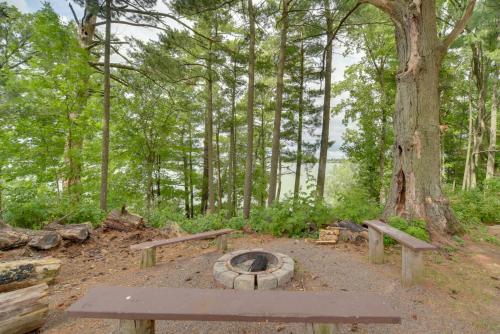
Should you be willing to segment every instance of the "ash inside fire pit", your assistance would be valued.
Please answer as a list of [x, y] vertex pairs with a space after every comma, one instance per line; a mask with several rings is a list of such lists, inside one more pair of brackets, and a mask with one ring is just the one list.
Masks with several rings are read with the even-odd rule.
[[289, 256], [279, 253], [270, 252], [258, 249], [248, 250], [236, 251], [225, 255], [217, 260], [214, 266], [214, 277], [220, 283], [229, 288], [249, 290], [258, 289], [272, 289], [285, 284], [292, 279], [294, 270], [294, 261]]

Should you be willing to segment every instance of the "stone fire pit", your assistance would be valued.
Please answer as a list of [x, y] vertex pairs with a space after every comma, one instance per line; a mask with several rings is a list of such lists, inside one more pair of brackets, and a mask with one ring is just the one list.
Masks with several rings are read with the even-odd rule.
[[[262, 249], [254, 249], [250, 250], [239, 250], [224, 255], [215, 262], [213, 269], [213, 274], [216, 281], [227, 288], [243, 290], [272, 289], [283, 286], [292, 279], [294, 271], [294, 262], [292, 258], [284, 254], [266, 251]], [[252, 262], [259, 257], [264, 257], [267, 261], [267, 266], [265, 270], [259, 271], [251, 271]]]

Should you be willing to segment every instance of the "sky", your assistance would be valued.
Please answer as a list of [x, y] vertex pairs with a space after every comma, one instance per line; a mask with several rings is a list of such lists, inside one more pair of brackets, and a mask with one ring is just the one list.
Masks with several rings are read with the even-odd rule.
[[[79, 18], [82, 14], [82, 9], [70, 0], [7, 0], [7, 4], [15, 5], [21, 12], [33, 12], [41, 8], [44, 2], [48, 2], [56, 12], [66, 20], [72, 20], [73, 16], [69, 7], [69, 2], [71, 2]], [[345, 154], [339, 150], [343, 142], [342, 137], [347, 127], [342, 123], [343, 113], [331, 117], [330, 124], [330, 135], [329, 140], [336, 142], [329, 150], [328, 159], [344, 158]], [[342, 50], [336, 49], [334, 43], [334, 47], [333, 66], [334, 68], [332, 76], [333, 82], [337, 82], [342, 80], [346, 67], [359, 61], [361, 58], [361, 54], [356, 54], [344, 56]], [[145, 40], [152, 39], [156, 39], [158, 31], [151, 28], [141, 28], [123, 25], [112, 25], [112, 34], [124, 36], [132, 36], [136, 38]], [[168, 12], [167, 7], [160, 0], [156, 9], [160, 12]], [[332, 106], [340, 100], [337, 98], [332, 98]], [[318, 129], [319, 134], [322, 130]], [[349, 125], [350, 128], [355, 125]]]

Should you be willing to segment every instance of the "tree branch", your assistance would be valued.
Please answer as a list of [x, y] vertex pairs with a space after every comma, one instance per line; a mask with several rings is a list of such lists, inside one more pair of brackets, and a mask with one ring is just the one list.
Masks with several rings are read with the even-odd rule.
[[394, 4], [391, 2], [387, 0], [359, 0], [359, 4], [367, 3], [372, 5], [385, 12], [391, 16], [392, 18], [394, 14]]
[[463, 31], [467, 23], [471, 17], [475, 6], [476, 0], [470, 0], [467, 6], [464, 14], [462, 18], [457, 22], [455, 26], [452, 30], [443, 40], [440, 46], [442, 54], [444, 55], [453, 42], [454, 42]]

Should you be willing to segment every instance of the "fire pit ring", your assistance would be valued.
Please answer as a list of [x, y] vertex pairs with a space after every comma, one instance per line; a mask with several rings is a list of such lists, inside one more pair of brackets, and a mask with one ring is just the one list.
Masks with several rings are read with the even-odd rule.
[[[213, 274], [216, 281], [220, 284], [227, 288], [243, 290], [272, 289], [283, 286], [289, 282], [293, 277], [294, 269], [294, 262], [292, 258], [284, 254], [257, 249], [240, 250], [229, 253], [223, 256], [216, 261], [213, 267]], [[266, 265], [265, 270], [260, 270], [256, 271], [252, 269], [254, 263], [259, 257]]]

